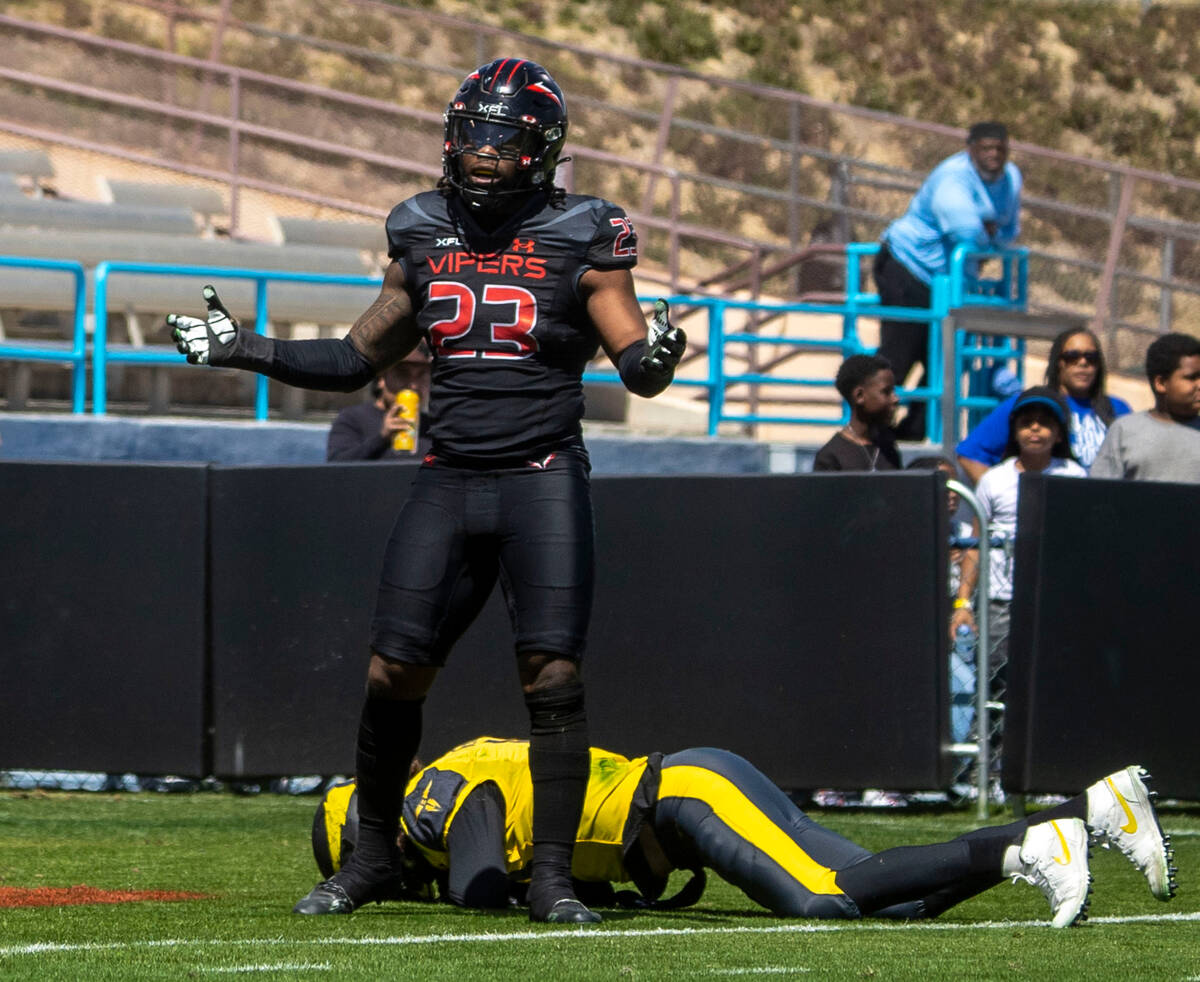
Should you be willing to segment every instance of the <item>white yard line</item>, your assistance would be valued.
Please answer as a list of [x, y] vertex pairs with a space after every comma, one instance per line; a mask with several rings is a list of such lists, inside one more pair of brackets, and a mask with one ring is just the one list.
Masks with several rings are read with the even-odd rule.
[[[783, 924], [764, 926], [694, 927], [628, 929], [583, 928], [561, 931], [531, 931], [459, 934], [455, 933], [391, 936], [370, 938], [330, 937], [315, 939], [264, 938], [250, 939], [189, 939], [185, 938], [101, 943], [60, 943], [40, 942], [0, 947], [0, 957], [93, 951], [138, 949], [237, 946], [271, 947], [336, 946], [357, 947], [511, 942], [518, 941], [601, 941], [624, 938], [719, 935], [814, 934], [847, 931], [865, 932], [1006, 930], [1045, 926], [1047, 921], [992, 921], [972, 923], [839, 921], [814, 924]], [[1200, 922], [1200, 911], [1190, 912], [1088, 918], [1087, 924], [1175, 923]]]
[[300, 971], [331, 971], [333, 966], [329, 963], [268, 963], [264, 964], [224, 967], [202, 967], [195, 970], [210, 974], [241, 974], [245, 973], [285, 971], [293, 972]]

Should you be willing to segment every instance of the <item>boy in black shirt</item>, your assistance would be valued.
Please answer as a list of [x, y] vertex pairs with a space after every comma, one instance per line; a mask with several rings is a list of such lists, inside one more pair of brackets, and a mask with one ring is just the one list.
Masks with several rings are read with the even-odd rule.
[[813, 466], [813, 471], [879, 471], [900, 469], [901, 461], [890, 426], [899, 401], [895, 391], [895, 379], [890, 363], [882, 357], [861, 354], [848, 357], [839, 368], [834, 384], [851, 409], [851, 419], [817, 452]]

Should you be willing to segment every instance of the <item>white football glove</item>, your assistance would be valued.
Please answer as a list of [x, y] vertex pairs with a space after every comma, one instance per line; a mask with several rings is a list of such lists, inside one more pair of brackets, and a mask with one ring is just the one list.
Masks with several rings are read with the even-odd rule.
[[669, 306], [667, 300], [659, 298], [655, 301], [653, 318], [649, 332], [648, 343], [648, 350], [641, 362], [642, 368], [662, 375], [673, 371], [678, 364], [686, 348], [686, 334], [679, 328], [672, 326], [669, 320]]
[[218, 365], [222, 363], [223, 357], [232, 351], [240, 323], [226, 309], [211, 285], [204, 285], [202, 293], [208, 309], [207, 318], [203, 320], [186, 315], [168, 314], [166, 318], [167, 325], [172, 328], [172, 335], [178, 350], [186, 355], [188, 363]]

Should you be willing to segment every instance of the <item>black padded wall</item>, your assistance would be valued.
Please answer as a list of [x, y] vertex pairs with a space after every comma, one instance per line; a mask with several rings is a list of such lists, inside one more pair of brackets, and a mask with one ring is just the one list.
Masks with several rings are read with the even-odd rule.
[[[593, 742], [631, 753], [712, 743], [743, 753], [789, 787], [839, 786], [931, 787], [940, 783], [945, 651], [944, 538], [934, 531], [944, 519], [944, 494], [931, 474], [714, 478], [600, 478], [593, 481], [598, 539], [597, 597], [585, 666]], [[407, 465], [335, 465], [319, 468], [213, 470], [213, 623], [215, 764], [218, 774], [348, 773], [366, 665], [366, 642], [380, 556], [411, 475]], [[529, 728], [516, 674], [508, 616], [496, 595], [461, 641], [427, 701], [423, 755], [431, 756], [480, 733], [524, 736]]]
[[207, 468], [199, 466], [6, 463], [0, 466], [0, 720], [0, 767], [203, 775], [209, 767], [205, 755], [205, 540], [207, 516]]
[[1085, 480], [1022, 476], [1010, 647], [1010, 680], [1002, 780], [1009, 791], [1073, 791], [1126, 764], [1141, 763], [1152, 771], [1164, 795], [1200, 799], [1200, 762], [1191, 714], [1200, 684], [1200, 664], [1189, 628], [1196, 613], [1200, 523], [1196, 521], [1198, 494], [1194, 486], [1161, 483]]
[[375, 462], [311, 467], [213, 468], [211, 565], [214, 759], [215, 773], [226, 776], [352, 772], [355, 736], [368, 659], [368, 633], [384, 544], [409, 488], [415, 464]]

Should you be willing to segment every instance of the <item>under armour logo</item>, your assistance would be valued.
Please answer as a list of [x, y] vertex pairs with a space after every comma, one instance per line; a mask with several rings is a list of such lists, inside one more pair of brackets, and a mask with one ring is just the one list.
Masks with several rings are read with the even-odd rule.
[[526, 240], [520, 239], [514, 239], [512, 243], [512, 250], [516, 252], [533, 253], [535, 246], [535, 240], [531, 239]]

